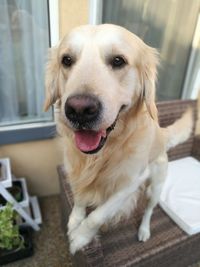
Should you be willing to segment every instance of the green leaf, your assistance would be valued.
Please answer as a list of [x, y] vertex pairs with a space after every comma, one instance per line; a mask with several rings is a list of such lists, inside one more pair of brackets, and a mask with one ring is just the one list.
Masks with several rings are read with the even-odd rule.
[[8, 203], [7, 204], [3, 210], [0, 210], [0, 248], [9, 249], [11, 249], [19, 247], [23, 247], [24, 242], [19, 232], [19, 226], [14, 223], [14, 222], [18, 215], [14, 209], [13, 211], [13, 207], [12, 204]]

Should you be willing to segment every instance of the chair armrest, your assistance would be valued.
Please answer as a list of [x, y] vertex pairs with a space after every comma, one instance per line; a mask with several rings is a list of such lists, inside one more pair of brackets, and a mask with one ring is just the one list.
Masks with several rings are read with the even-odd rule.
[[192, 156], [198, 159], [199, 161], [200, 159], [200, 135], [196, 135], [198, 136], [194, 136], [193, 146], [192, 151]]

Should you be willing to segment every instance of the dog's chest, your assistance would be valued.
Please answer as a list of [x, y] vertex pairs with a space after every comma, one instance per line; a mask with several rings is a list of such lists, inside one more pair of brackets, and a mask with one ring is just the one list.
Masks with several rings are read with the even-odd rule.
[[[80, 172], [78, 176], [76, 172], [76, 178], [73, 184], [74, 189], [74, 193], [78, 192], [79, 197], [81, 201], [90, 206], [98, 206], [105, 202], [109, 198], [117, 192], [122, 189], [129, 186], [133, 179], [137, 179], [138, 174], [146, 164], [146, 161], [147, 160], [132, 156], [126, 157], [122, 157], [119, 152], [117, 155], [114, 155], [108, 158], [105, 158], [100, 161], [92, 162], [88, 164], [87, 168], [83, 168], [79, 170]], [[73, 175], [73, 172], [70, 174]]]

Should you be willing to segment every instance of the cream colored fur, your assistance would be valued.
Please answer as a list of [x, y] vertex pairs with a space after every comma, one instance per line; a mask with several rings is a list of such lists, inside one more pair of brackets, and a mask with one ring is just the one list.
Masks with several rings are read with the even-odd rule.
[[[46, 94], [45, 111], [51, 104], [56, 103], [57, 111], [57, 127], [59, 132], [64, 153], [64, 161], [74, 198], [74, 207], [68, 223], [68, 231], [71, 253], [74, 253], [90, 242], [102, 225], [109, 222], [116, 223], [124, 216], [129, 217], [135, 206], [141, 185], [149, 178], [151, 182], [147, 190], [149, 201], [139, 230], [138, 239], [145, 242], [150, 236], [150, 220], [153, 209], [159, 199], [161, 188], [167, 172], [167, 158], [166, 153], [167, 149], [184, 141], [189, 137], [192, 127], [192, 120], [191, 111], [187, 112], [182, 119], [166, 129], [159, 127], [155, 102], [155, 84], [158, 59], [156, 50], [148, 46], [136, 36], [125, 29], [114, 25], [107, 25], [91, 26], [87, 25], [75, 29], [60, 42], [57, 47], [51, 50], [46, 73]], [[74, 140], [74, 132], [65, 116], [64, 107], [67, 98], [72, 95], [82, 93], [91, 93], [99, 97], [104, 106], [103, 119], [96, 129], [107, 129], [114, 121], [122, 105], [126, 105], [126, 109], [120, 113], [115, 128], [110, 134], [104, 146], [98, 153], [91, 155], [84, 154], [77, 149]], [[128, 64], [123, 69], [113, 70], [105, 60], [112, 55], [123, 55], [127, 60]], [[61, 63], [63, 54], [69, 54], [75, 57], [75, 62], [71, 69], [64, 69]], [[85, 210], [89, 205], [95, 209], [87, 218]]]

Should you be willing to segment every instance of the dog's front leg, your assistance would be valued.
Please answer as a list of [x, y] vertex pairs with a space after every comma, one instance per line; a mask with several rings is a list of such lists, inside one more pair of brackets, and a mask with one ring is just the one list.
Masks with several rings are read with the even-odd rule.
[[143, 241], [143, 242], [147, 241], [150, 237], [150, 222], [154, 207], [156, 206], [159, 201], [160, 196], [165, 178], [167, 174], [167, 162], [168, 164], [167, 155], [165, 154], [159, 157], [154, 163], [152, 163], [150, 168], [151, 170], [151, 178], [150, 180], [151, 182], [146, 193], [148, 198], [148, 203], [144, 213], [140, 227], [139, 226], [138, 237], [139, 241]]
[[84, 219], [86, 215], [86, 207], [84, 205], [80, 204], [76, 201], [75, 201], [72, 211], [69, 217], [68, 226], [68, 235], [69, 237], [70, 233], [76, 229]]
[[105, 223], [112, 219], [116, 214], [123, 206], [124, 203], [131, 194], [135, 192], [144, 181], [148, 178], [149, 174], [149, 170], [147, 168], [142, 174], [137, 177], [131, 184], [122, 190], [116, 193], [111, 197], [101, 206], [100, 206], [88, 215], [81, 223], [76, 229], [69, 234], [70, 242], [70, 250], [73, 255], [78, 249], [79, 250], [90, 242], [97, 233], [100, 227]]

